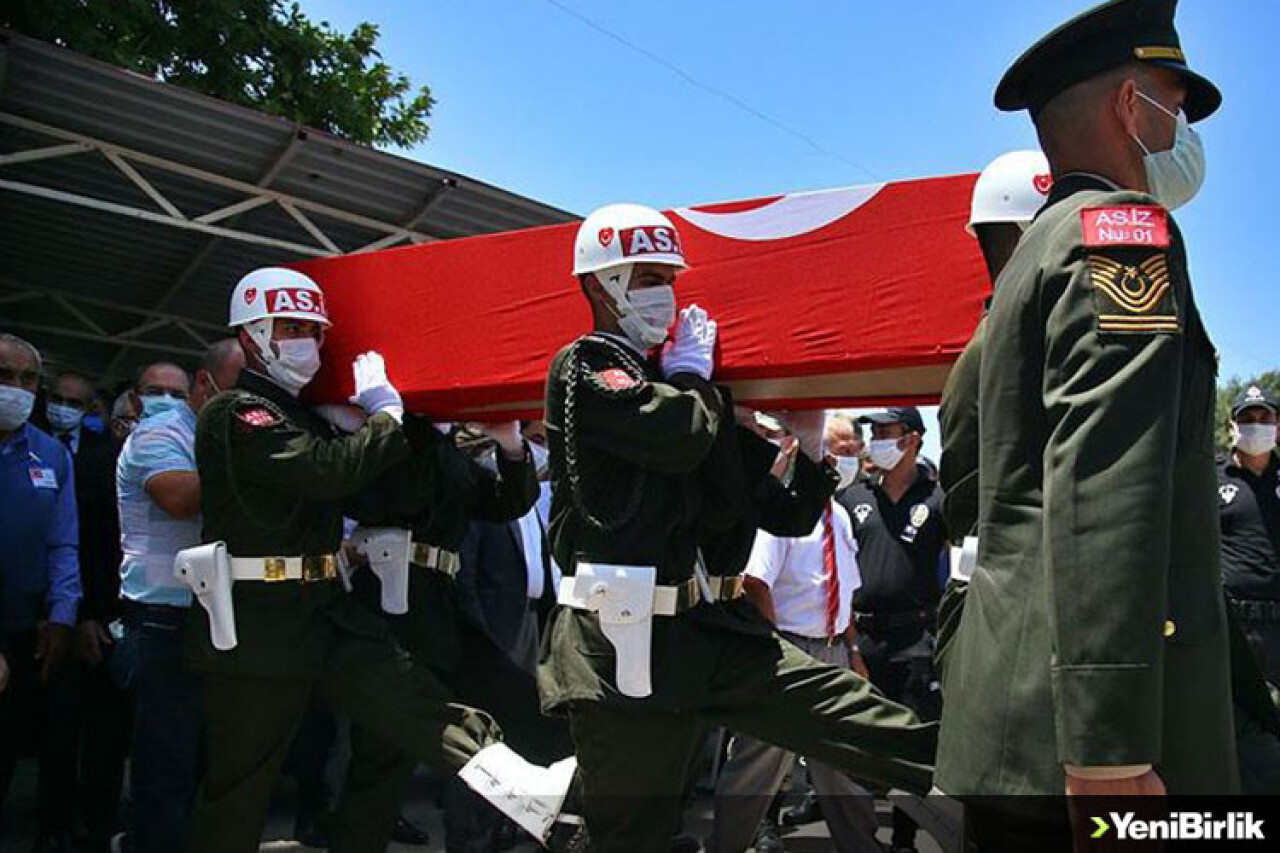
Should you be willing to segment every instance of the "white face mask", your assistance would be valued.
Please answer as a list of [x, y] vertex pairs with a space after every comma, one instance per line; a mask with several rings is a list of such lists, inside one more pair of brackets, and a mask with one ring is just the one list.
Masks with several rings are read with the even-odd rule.
[[318, 343], [314, 338], [289, 339], [273, 342], [280, 352], [277, 356], [269, 347], [262, 355], [269, 376], [288, 392], [295, 395], [312, 380], [320, 368], [321, 362]]
[[52, 429], [57, 433], [65, 433], [72, 432], [82, 423], [84, 412], [74, 407], [63, 404], [49, 403], [46, 407], [46, 415]]
[[1243, 453], [1250, 455], [1262, 455], [1268, 453], [1276, 447], [1277, 429], [1276, 424], [1249, 423], [1251, 424], [1233, 424], [1232, 429], [1235, 447]]
[[1190, 126], [1182, 110], [1175, 114], [1142, 92], [1137, 92], [1139, 97], [1175, 120], [1175, 137], [1172, 147], [1163, 151], [1151, 152], [1138, 136], [1133, 137], [1144, 152], [1144, 166], [1147, 177], [1149, 194], [1168, 210], [1175, 210], [1188, 202], [1196, 195], [1203, 183], [1206, 171], [1206, 163], [1203, 144], [1199, 136]]
[[22, 388], [6, 385], [0, 385], [0, 429], [8, 431], [15, 430], [26, 422], [29, 418], [35, 402], [35, 394]]
[[868, 444], [868, 456], [871, 462], [883, 471], [889, 471], [895, 468], [901, 461], [905, 454], [904, 450], [899, 447], [899, 438], [888, 438], [886, 439], [872, 439]]
[[835, 457], [836, 467], [840, 477], [839, 483], [837, 487], [839, 490], [845, 488], [853, 483], [857, 477], [861, 469], [861, 461], [858, 457], [839, 456]]
[[528, 446], [530, 450], [532, 460], [539, 480], [546, 480], [549, 476], [549, 453], [548, 449], [537, 443], [530, 442]]
[[673, 288], [669, 284], [641, 289], [627, 294], [625, 303], [618, 306], [624, 312], [619, 318], [619, 325], [629, 340], [639, 348], [648, 349], [662, 343], [666, 338], [668, 330], [676, 319], [677, 305]]

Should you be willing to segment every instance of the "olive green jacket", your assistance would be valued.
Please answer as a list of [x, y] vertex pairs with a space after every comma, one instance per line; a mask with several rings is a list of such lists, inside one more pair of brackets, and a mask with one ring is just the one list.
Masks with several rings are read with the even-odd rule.
[[[411, 463], [412, 449], [406, 430], [389, 415], [377, 414], [352, 436], [340, 437], [307, 406], [261, 376], [246, 370], [236, 387], [208, 401], [197, 419], [195, 450], [202, 491], [203, 542], [224, 541], [231, 557], [324, 555], [336, 553], [342, 541], [344, 516], [360, 519], [389, 512], [410, 513], [421, 506], [420, 470]], [[211, 644], [205, 610], [192, 606], [186, 637], [187, 662], [196, 671], [271, 677], [310, 678], [320, 671], [334, 622], [354, 633], [374, 637], [388, 636], [381, 620], [347, 595], [338, 581], [315, 583], [239, 582], [232, 586], [238, 646], [227, 652], [216, 651]]]
[[1213, 440], [1216, 358], [1193, 298], [1181, 235], [1168, 217], [1167, 245], [1119, 245], [1108, 229], [1086, 246], [1085, 221], [1097, 222], [1098, 209], [1142, 209], [1147, 220], [1167, 218], [1147, 195], [1113, 190], [1095, 177], [1063, 176], [1001, 275], [988, 319], [981, 365], [979, 555], [950, 662], [936, 778], [939, 788], [953, 794], [1062, 793], [1064, 766], [1155, 765], [1172, 793], [1230, 793], [1239, 788], [1233, 742], [1227, 634], [1220, 584]]
[[[729, 392], [689, 373], [663, 379], [654, 366], [615, 340], [591, 334], [560, 351], [552, 362], [547, 385], [546, 421], [551, 454], [552, 493], [550, 535], [554, 555], [567, 576], [574, 575], [579, 560], [657, 567], [659, 584], [675, 584], [691, 578], [699, 551], [712, 575], [729, 575], [741, 572], [759, 526], [788, 536], [810, 532], [839, 479], [831, 469], [802, 459], [789, 486], [784, 486], [768, 473], [778, 449], [735, 425]], [[765, 635], [773, 629], [747, 599], [721, 604], [699, 604], [677, 618], [656, 618], [653, 627], [654, 696], [644, 701], [646, 707], [674, 706], [705, 691], [716, 659], [700, 652], [710, 628]], [[557, 606], [549, 621], [538, 673], [544, 708], [551, 710], [575, 700], [630, 702], [612, 687], [614, 656], [594, 614]]]

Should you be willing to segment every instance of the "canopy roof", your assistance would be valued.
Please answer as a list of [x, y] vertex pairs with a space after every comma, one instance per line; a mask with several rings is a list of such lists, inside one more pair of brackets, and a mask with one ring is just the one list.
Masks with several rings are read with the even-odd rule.
[[188, 360], [225, 332], [227, 298], [238, 277], [255, 267], [570, 221], [574, 215], [468, 177], [337, 138], [332, 135], [132, 73], [6, 30], [0, 30], [0, 328], [30, 338], [52, 364], [111, 379], [124, 375], [135, 366], [165, 356]]

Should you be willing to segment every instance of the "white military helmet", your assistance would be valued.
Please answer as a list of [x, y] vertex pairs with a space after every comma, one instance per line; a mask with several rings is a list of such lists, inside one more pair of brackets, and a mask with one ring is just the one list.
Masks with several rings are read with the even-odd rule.
[[284, 318], [312, 321], [327, 327], [331, 324], [326, 312], [323, 291], [309, 276], [294, 270], [276, 267], [268, 267], [255, 270], [242, 277], [233, 291], [229, 312], [229, 326], [235, 328], [260, 320]]
[[981, 173], [975, 185], [972, 197], [971, 214], [966, 230], [973, 236], [975, 225], [1001, 223], [1028, 224], [1045, 202], [1052, 182], [1049, 164], [1042, 152], [1034, 150], [1007, 152], [993, 160]]
[[624, 265], [639, 263], [665, 264], [683, 269], [687, 267], [677, 230], [671, 221], [659, 211], [642, 205], [622, 203], [609, 205], [596, 210], [585, 219], [577, 232], [573, 274], [582, 275]]

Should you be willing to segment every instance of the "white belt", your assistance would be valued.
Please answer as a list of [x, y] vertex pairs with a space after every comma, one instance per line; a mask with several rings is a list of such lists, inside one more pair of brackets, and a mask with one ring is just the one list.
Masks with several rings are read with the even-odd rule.
[[[675, 616], [703, 600], [695, 576], [677, 585], [659, 585], [654, 588], [653, 616]], [[726, 601], [735, 599], [744, 594], [744, 582], [742, 576], [708, 577], [713, 601]], [[561, 578], [557, 599], [559, 604], [577, 609], [591, 610], [587, 597], [576, 594], [574, 578], [570, 576]]]
[[232, 579], [239, 581], [259, 581], [266, 582], [299, 581], [308, 582], [330, 580], [338, 577], [336, 556], [331, 554], [315, 556], [263, 557], [229, 557]]

